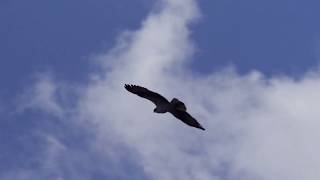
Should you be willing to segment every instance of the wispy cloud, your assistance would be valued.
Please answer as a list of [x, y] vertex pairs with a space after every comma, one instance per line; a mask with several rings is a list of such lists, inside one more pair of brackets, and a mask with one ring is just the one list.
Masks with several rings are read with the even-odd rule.
[[[265, 78], [263, 74], [253, 71], [246, 75], [239, 75], [233, 70], [228, 68], [204, 77], [194, 76], [190, 70], [186, 69], [185, 64], [192, 59], [193, 47], [190, 37], [189, 25], [200, 16], [195, 0], [164, 0], [143, 22], [141, 28], [134, 32], [125, 33], [113, 50], [99, 57], [105, 69], [103, 75], [99, 74], [92, 75], [94, 79], [83, 89], [76, 108], [66, 107], [74, 109], [77, 119], [72, 122], [76, 124], [87, 123], [94, 125], [89, 127], [94, 133], [91, 145], [97, 156], [118, 158], [122, 156], [123, 150], [128, 151], [132, 155], [135, 166], [151, 179], [168, 180], [182, 179], [187, 180], [199, 179], [204, 180], [221, 179], [266, 179], [279, 180], [288, 179], [295, 180], [308, 179], [312, 180], [320, 177], [318, 169], [320, 165], [320, 144], [318, 140], [320, 136], [320, 114], [318, 110], [320, 95], [320, 77], [318, 71], [307, 74], [299, 80], [295, 80], [289, 77], [281, 77]], [[190, 112], [206, 127], [207, 131], [203, 132], [196, 129], [187, 127], [168, 114], [162, 115], [152, 113], [152, 104], [125, 91], [123, 87], [124, 83], [140, 84], [152, 90], [156, 90], [169, 98], [177, 97], [185, 102]], [[48, 78], [36, 83], [33, 106], [40, 107], [49, 112], [56, 112], [60, 115], [61, 107], [55, 100], [53, 84]], [[125, 174], [126, 169], [113, 169], [113, 174]], [[124, 161], [116, 163], [125, 164], [129, 162]], [[95, 168], [102, 170], [96, 163]], [[80, 170], [74, 173], [82, 174]]]
[[62, 117], [63, 113], [63, 108], [59, 105], [57, 96], [59, 86], [53, 79], [51, 74], [45, 73], [43, 74], [37, 74], [37, 78], [36, 82], [37, 82], [34, 86], [26, 89], [22, 95], [18, 96], [17, 107], [18, 105], [18, 111], [22, 111], [28, 109], [37, 109], [51, 114], [60, 117]]

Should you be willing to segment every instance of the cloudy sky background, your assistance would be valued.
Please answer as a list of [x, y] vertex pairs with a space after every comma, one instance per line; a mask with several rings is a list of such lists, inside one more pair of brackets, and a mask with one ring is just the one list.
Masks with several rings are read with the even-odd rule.
[[[314, 180], [320, 177], [319, 110], [320, 74], [318, 68], [320, 53], [320, 26], [317, 21], [320, 14], [317, 10], [320, 4], [315, 1], [277, 1], [259, 2], [248, 0], [243, 1], [169, 0], [148, 1], [142, 0], [100, 1], [46, 1], [34, 0], [27, 2], [17, 0], [0, 2], [1, 26], [0, 33], [1, 83], [0, 96], [1, 132], [0, 179], [51, 179], [55, 180], [70, 179], [136, 179], [173, 180], [177, 179], [224, 180], [281, 180], [285, 179], [300, 180]], [[173, 118], [170, 114], [159, 115], [152, 112], [153, 107], [151, 103], [126, 92], [123, 87], [124, 83], [139, 84], [159, 92], [169, 98], [177, 97], [185, 102], [190, 113], [200, 121], [207, 130], [203, 132], [186, 126]]]

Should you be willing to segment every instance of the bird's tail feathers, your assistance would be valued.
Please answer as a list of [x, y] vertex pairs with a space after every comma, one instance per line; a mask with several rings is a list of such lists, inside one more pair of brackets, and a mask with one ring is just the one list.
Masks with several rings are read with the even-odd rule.
[[175, 108], [181, 110], [186, 111], [187, 109], [184, 103], [177, 99], [178, 98], [174, 98], [171, 100], [171, 104], [175, 106]]

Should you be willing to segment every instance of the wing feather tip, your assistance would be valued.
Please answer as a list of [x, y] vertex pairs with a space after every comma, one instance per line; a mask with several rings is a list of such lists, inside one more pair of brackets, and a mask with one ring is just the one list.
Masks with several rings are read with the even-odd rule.
[[125, 84], [124, 87], [126, 90], [130, 91], [132, 89], [133, 85], [129, 84]]
[[195, 127], [204, 131], [206, 130], [203, 126], [199, 124], [199, 125]]

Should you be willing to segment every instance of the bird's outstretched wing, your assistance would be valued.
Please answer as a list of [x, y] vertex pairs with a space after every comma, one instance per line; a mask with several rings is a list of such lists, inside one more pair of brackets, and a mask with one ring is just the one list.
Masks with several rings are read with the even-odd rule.
[[147, 99], [153, 102], [156, 106], [166, 103], [166, 104], [170, 102], [169, 101], [161, 95], [155, 92], [151, 91], [146, 88], [139, 86], [135, 85], [131, 85], [125, 84], [125, 89], [132, 93], [133, 93], [139, 96]]
[[176, 109], [176, 110], [169, 112], [171, 113], [177, 118], [186, 124], [190, 126], [204, 130], [206, 129], [204, 128], [203, 128], [199, 122], [188, 113], [187, 112], [182, 110]]

